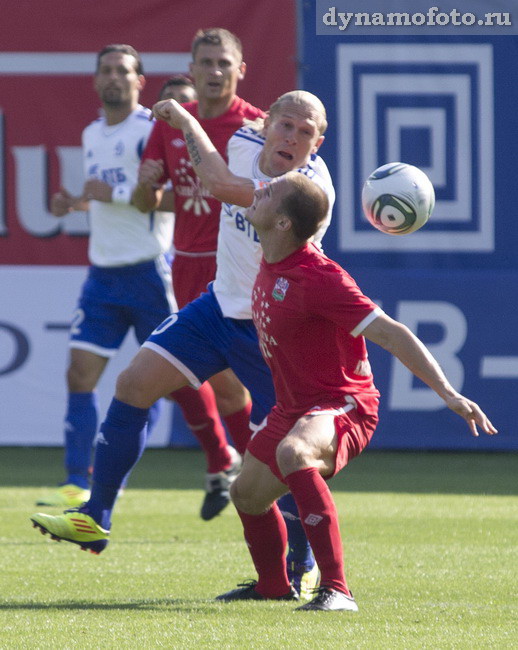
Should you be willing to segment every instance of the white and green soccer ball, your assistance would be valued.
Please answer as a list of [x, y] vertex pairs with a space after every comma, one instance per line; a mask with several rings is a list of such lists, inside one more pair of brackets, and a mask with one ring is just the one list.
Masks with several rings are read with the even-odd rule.
[[365, 181], [362, 192], [362, 203], [364, 214], [372, 225], [382, 232], [393, 235], [402, 235], [414, 232], [426, 224], [433, 210], [435, 203], [435, 195], [433, 185], [425, 173], [417, 167], [402, 162], [392, 162], [384, 165], [376, 169]]

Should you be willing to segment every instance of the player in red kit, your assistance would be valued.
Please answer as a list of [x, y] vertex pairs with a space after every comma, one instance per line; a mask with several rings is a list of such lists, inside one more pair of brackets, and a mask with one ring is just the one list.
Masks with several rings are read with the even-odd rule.
[[[174, 205], [166, 206], [175, 212], [173, 278], [175, 297], [180, 309], [199, 296], [214, 279], [216, 268], [216, 251], [221, 205], [203, 186], [193, 170], [182, 131], [157, 121], [144, 152], [139, 181], [132, 201], [145, 213], [159, 204], [163, 194], [163, 185], [168, 180], [172, 181]], [[229, 484], [235, 477], [240, 466], [239, 457], [227, 443], [222, 417], [238, 451], [243, 454], [250, 434], [249, 425], [251, 406], [249, 395], [230, 369], [217, 375], [197, 391], [187, 386], [171, 395], [180, 405], [189, 426], [200, 442], [207, 458], [206, 494], [201, 512], [202, 518], [208, 520], [217, 515], [229, 502]], [[216, 28], [199, 31], [194, 37], [192, 49], [193, 62], [190, 69], [198, 99], [183, 106], [198, 119], [220, 153], [225, 157], [228, 140], [244, 123], [266, 115], [262, 110], [251, 105], [236, 95], [237, 84], [244, 76], [246, 71], [240, 40], [227, 30]]]
[[336, 509], [326, 481], [344, 467], [368, 445], [377, 424], [378, 397], [368, 359], [365, 338], [378, 344], [390, 352], [440, 396], [448, 407], [466, 420], [473, 435], [478, 436], [477, 426], [490, 436], [497, 431], [478, 405], [455, 391], [426, 347], [405, 326], [389, 317], [359, 289], [352, 277], [309, 242], [327, 213], [327, 197], [319, 187], [300, 174], [290, 173], [255, 192], [254, 202], [247, 212], [247, 219], [255, 228], [260, 238], [264, 256], [253, 292], [253, 316], [263, 355], [272, 372], [277, 403], [250, 441], [241, 472], [231, 488], [231, 496], [242, 521], [246, 540], [259, 578], [220, 596], [219, 600], [295, 599], [287, 577], [285, 560], [286, 528], [275, 501], [289, 490], [293, 496], [321, 573], [321, 586], [313, 599], [298, 610], [358, 610], [345, 578], [342, 546]]

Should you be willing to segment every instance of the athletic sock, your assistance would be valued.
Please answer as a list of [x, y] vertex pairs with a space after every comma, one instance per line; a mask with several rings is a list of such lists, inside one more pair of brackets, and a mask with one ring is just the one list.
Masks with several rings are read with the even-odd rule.
[[[150, 407], [148, 414], [146, 436], [146, 441], [151, 436], [160, 416], [162, 409], [161, 399], [159, 400]], [[131, 473], [131, 469], [123, 480], [120, 487], [121, 491], [127, 488], [128, 481]]]
[[161, 399], [159, 400], [150, 407], [148, 416], [147, 429], [147, 436], [149, 437], [152, 433], [159, 419], [162, 409]]
[[232, 414], [223, 417], [226, 426], [229, 434], [231, 437], [235, 447], [240, 454], [244, 455], [246, 448], [251, 436], [250, 421], [250, 416], [252, 408], [252, 403], [250, 400], [244, 408]]
[[217, 408], [214, 392], [209, 383], [205, 382], [198, 390], [189, 387], [185, 387], [171, 393], [171, 397], [177, 402], [181, 409], [187, 424], [200, 443], [205, 454], [207, 462], [207, 472], [215, 473], [228, 469], [232, 461], [228, 448], [225, 430], [221, 422]]
[[108, 410], [106, 418], [101, 426], [97, 441], [95, 453], [92, 490], [90, 499], [86, 505], [91, 516], [104, 528], [109, 529], [111, 524], [111, 513], [117, 497], [119, 489], [126, 476], [138, 461], [144, 451], [147, 435], [147, 421], [149, 409], [143, 409], [131, 406], [114, 398]]
[[255, 588], [258, 593], [267, 598], [275, 598], [290, 593], [290, 584], [287, 577], [284, 555], [287, 541], [287, 533], [283, 518], [275, 503], [267, 512], [261, 515], [252, 515], [244, 513], [237, 509], [244, 528], [244, 536], [255, 567], [259, 577], [258, 582]]
[[301, 523], [298, 509], [292, 494], [288, 493], [276, 501], [286, 524], [288, 536], [288, 547], [287, 562], [288, 568], [294, 564], [298, 567], [303, 567], [308, 571], [313, 568], [315, 561], [305, 530]]
[[65, 448], [65, 465], [67, 473], [66, 483], [72, 483], [85, 489], [89, 488], [89, 467], [91, 463], [93, 441], [97, 430], [98, 420], [98, 403], [97, 394], [92, 392], [84, 393], [69, 393], [64, 426]]
[[342, 544], [336, 508], [329, 487], [316, 468], [306, 468], [292, 473], [284, 478], [293, 495], [299, 510], [301, 520], [314, 553], [321, 575], [321, 585], [350, 594], [347, 585], [344, 572]]

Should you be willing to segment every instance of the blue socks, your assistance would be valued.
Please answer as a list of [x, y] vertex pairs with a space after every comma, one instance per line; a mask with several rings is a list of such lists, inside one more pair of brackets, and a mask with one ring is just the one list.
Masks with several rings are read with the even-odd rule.
[[315, 560], [308, 540], [300, 520], [299, 513], [294, 499], [291, 493], [287, 493], [276, 501], [286, 523], [288, 534], [288, 552], [286, 560], [288, 568], [293, 564], [300, 568], [303, 566], [309, 571], [315, 564]]
[[96, 445], [92, 491], [90, 501], [86, 504], [90, 514], [103, 528], [110, 529], [111, 512], [115, 503], [119, 489], [125, 477], [139, 460], [144, 450], [147, 436], [147, 424], [149, 409], [142, 409], [128, 405], [114, 398], [109, 408], [105, 421], [101, 426]]
[[91, 462], [93, 441], [97, 430], [98, 416], [98, 403], [97, 394], [93, 392], [87, 393], [69, 393], [67, 411], [64, 424], [65, 442], [65, 465], [67, 472], [67, 479], [64, 483], [72, 483], [85, 489], [89, 487], [88, 475]]
[[150, 407], [148, 416], [148, 420], [147, 435], [150, 436], [154, 428], [157, 423], [160, 416], [162, 410], [161, 405], [162, 407], [161, 400], [159, 400]]

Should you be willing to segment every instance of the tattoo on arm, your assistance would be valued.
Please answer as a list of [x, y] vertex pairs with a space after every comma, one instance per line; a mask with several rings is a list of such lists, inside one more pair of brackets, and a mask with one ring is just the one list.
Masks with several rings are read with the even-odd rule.
[[186, 145], [192, 161], [195, 166], [201, 164], [201, 156], [195, 141], [194, 134], [190, 131], [185, 134]]

